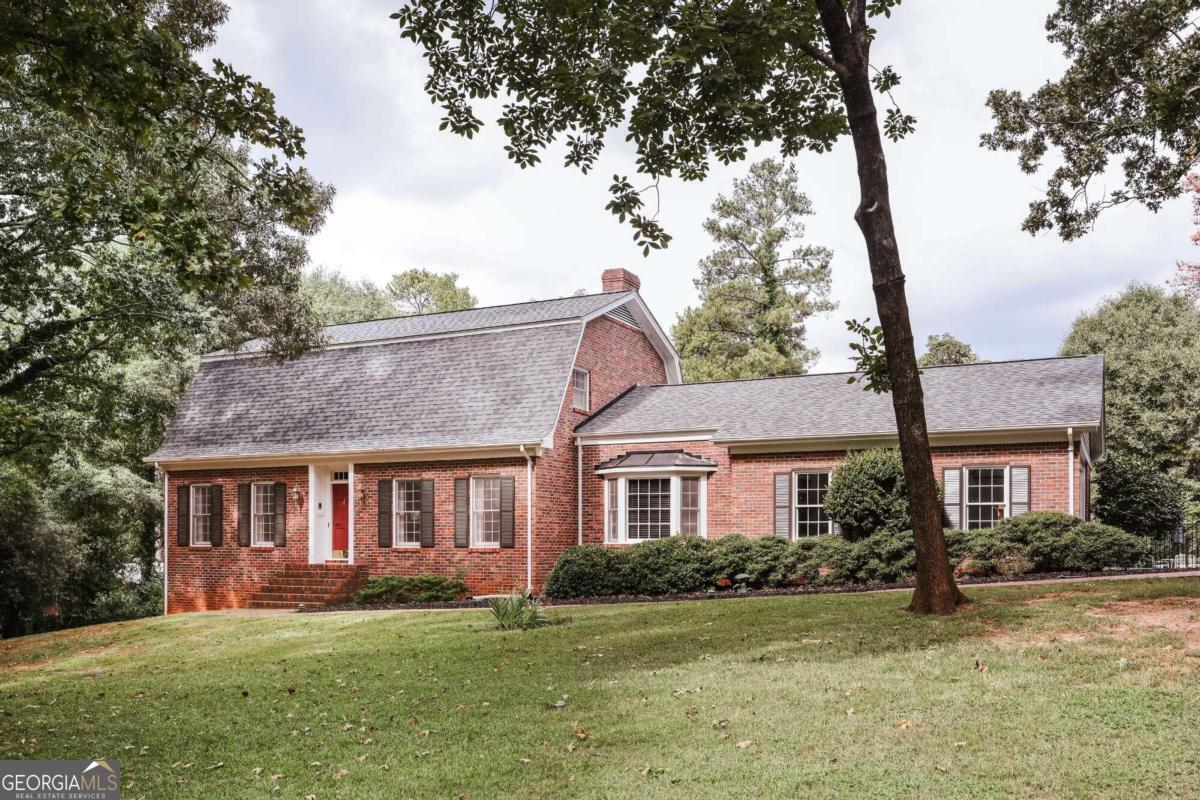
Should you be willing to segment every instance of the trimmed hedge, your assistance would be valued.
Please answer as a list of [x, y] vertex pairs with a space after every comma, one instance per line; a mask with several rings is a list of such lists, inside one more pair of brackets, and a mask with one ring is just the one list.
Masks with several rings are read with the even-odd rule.
[[423, 574], [414, 576], [387, 576], [379, 578], [368, 579], [367, 585], [356, 594], [355, 602], [362, 605], [443, 602], [459, 601], [468, 594], [468, 587], [462, 580], [434, 574]]
[[[855, 542], [839, 536], [812, 537], [792, 543], [777, 537], [748, 538], [735, 534], [711, 541], [692, 536], [675, 536], [617, 549], [593, 544], [569, 548], [559, 559], [546, 581], [545, 595], [560, 599], [620, 594], [653, 595], [694, 592], [734, 587], [773, 588], [795, 585], [891, 584], [911, 580], [917, 565], [912, 531], [882, 530]], [[951, 561], [959, 574], [978, 576], [1016, 576], [1030, 572], [1085, 571], [1143, 566], [1149, 559], [1144, 538], [1098, 522], [1083, 523], [1067, 514], [1040, 512], [1016, 517], [991, 530], [944, 531]]]

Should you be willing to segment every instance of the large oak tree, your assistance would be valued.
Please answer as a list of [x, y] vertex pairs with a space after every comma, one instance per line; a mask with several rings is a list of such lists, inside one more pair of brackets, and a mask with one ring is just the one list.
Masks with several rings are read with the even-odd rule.
[[[900, 0], [757, 0], [731, 3], [708, 0], [668, 0], [618, 4], [589, 0], [494, 0], [413, 0], [395, 14], [403, 37], [419, 45], [430, 67], [425, 90], [446, 111], [441, 127], [469, 138], [482, 127], [473, 107], [477, 101], [504, 96], [499, 122], [508, 140], [507, 155], [522, 167], [533, 166], [553, 141], [566, 143], [565, 164], [591, 170], [610, 132], [621, 129], [637, 151], [637, 170], [654, 186], [662, 177], [703, 180], [714, 160], [726, 163], [743, 158], [752, 145], [776, 140], [785, 157], [807, 150], [824, 152], [848, 132], [856, 154], [860, 201], [854, 216], [865, 238], [879, 320], [879, 333], [864, 350], [864, 367], [876, 388], [890, 387], [914, 524], [918, 569], [912, 611], [950, 614], [965, 600], [954, 583], [946, 552], [898, 245], [892, 218], [882, 135], [901, 136], [913, 129], [913, 119], [891, 106], [881, 124], [875, 96], [889, 93], [900, 80], [892, 69], [871, 64], [872, 18], [891, 13]], [[645, 251], [664, 246], [669, 239], [628, 177], [614, 176], [608, 209], [633, 225], [635, 240]]]

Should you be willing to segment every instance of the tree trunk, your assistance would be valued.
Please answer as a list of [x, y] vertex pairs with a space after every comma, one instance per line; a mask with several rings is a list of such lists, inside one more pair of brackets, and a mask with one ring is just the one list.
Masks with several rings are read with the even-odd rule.
[[951, 614], [966, 600], [953, 579], [942, 528], [942, 510], [938, 501], [927, 431], [919, 369], [916, 360], [901, 264], [893, 226], [885, 159], [869, 73], [869, 40], [860, 19], [852, 30], [841, 0], [817, 0], [836, 65], [856, 155], [861, 198], [855, 217], [865, 239], [879, 319], [885, 343], [891, 392], [913, 525], [917, 562], [917, 581], [909, 610], [916, 613]]
[[0, 638], [7, 639], [14, 638], [22, 634], [22, 627], [20, 613], [20, 609], [17, 603], [11, 602], [6, 605], [2, 621], [0, 624]]

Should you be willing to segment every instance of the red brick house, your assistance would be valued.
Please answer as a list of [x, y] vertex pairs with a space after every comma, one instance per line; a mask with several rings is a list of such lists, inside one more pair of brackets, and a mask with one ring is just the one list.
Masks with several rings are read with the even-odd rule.
[[[261, 357], [261, 343], [206, 356], [160, 449], [148, 457], [166, 477], [166, 604], [169, 612], [248, 606], [285, 607], [343, 597], [368, 575], [460, 573], [477, 595], [540, 586], [560, 553], [578, 541], [621, 545], [677, 533], [806, 536], [836, 533], [821, 506], [830, 475], [847, 450], [895, 444], [890, 398], [865, 392], [841, 374], [683, 385], [678, 355], [639, 295], [636, 275], [606, 269], [600, 294], [334, 326], [326, 329], [326, 346], [288, 363]], [[1091, 464], [1103, 450], [1103, 360], [1095, 356], [926, 369], [923, 378], [935, 465], [944, 482], [947, 514], [955, 526], [984, 527], [1025, 511], [1051, 509], [1086, 516]]]

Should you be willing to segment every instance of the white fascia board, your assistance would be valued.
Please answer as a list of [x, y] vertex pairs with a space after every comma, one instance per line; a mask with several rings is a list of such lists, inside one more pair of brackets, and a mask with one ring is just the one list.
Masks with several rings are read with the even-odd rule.
[[521, 450], [522, 443], [533, 456], [541, 455], [542, 449], [538, 441], [505, 445], [487, 445], [444, 448], [413, 448], [407, 449], [328, 452], [301, 452], [263, 455], [258, 454], [170, 459], [158, 459], [163, 470], [197, 470], [246, 468], [270, 466], [337, 465], [352, 464], [455, 460], [464, 458], [481, 459], [523, 457]]
[[[492, 327], [476, 328], [466, 330], [383, 338], [330, 344], [316, 348], [312, 352], [353, 348], [405, 342], [412, 342], [480, 335], [519, 330], [557, 326], [578, 323], [581, 317], [570, 317], [561, 319]], [[264, 351], [207, 354], [201, 357], [202, 362], [261, 358], [270, 356]]]
[[[747, 454], [752, 453], [851, 449], [895, 446], [898, 440], [896, 432], [878, 432], [845, 436], [781, 438], [728, 439], [714, 438], [714, 443], [728, 447], [731, 453]], [[1060, 440], [1067, 426], [1056, 424], [1044, 426], [1000, 427], [936, 431], [929, 434], [930, 446], [947, 446], [985, 442], [1008, 443], [1028, 443]], [[1076, 431], [1095, 430], [1099, 425], [1095, 422], [1072, 426]]]
[[667, 443], [712, 440], [716, 433], [716, 429], [696, 429], [688, 430], [623, 434], [576, 434], [576, 442], [582, 446], [603, 445], [621, 445], [651, 443]]
[[670, 339], [659, 324], [638, 292], [634, 291], [623, 295], [608, 305], [584, 317], [585, 323], [627, 304], [631, 305], [630, 312], [664, 363], [668, 384], [679, 384], [683, 382], [679, 355]]

